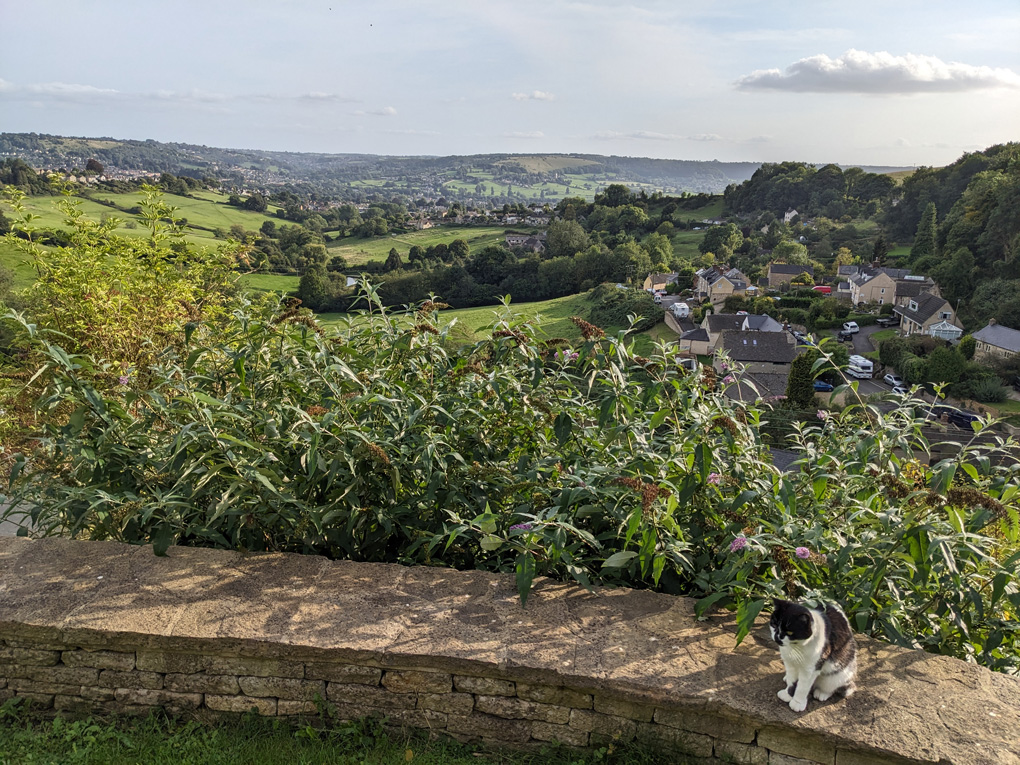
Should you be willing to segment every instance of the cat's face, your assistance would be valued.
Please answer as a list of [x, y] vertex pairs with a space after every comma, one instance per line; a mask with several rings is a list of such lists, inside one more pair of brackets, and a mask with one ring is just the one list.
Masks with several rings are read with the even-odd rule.
[[770, 626], [773, 639], [781, 646], [787, 646], [793, 642], [806, 640], [812, 636], [813, 621], [809, 609], [788, 601], [776, 600], [770, 622]]

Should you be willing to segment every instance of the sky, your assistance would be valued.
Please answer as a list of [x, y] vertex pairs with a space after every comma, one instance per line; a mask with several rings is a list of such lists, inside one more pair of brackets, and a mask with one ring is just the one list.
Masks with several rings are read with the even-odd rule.
[[581, 153], [724, 161], [781, 161], [904, 166], [949, 164], [965, 152], [1020, 138], [1020, 4], [1015, 0], [839, 0], [614, 1], [506, 0], [275, 0], [142, 0], [0, 0], [0, 131], [182, 142], [222, 147], [308, 152], [404, 155], [458, 155], [484, 153]]

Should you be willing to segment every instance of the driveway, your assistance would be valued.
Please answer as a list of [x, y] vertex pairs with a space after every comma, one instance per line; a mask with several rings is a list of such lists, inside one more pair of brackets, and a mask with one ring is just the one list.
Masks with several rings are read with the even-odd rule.
[[853, 335], [853, 353], [861, 355], [877, 350], [870, 339], [874, 333], [886, 328], [876, 325], [870, 325], [860, 328], [859, 332]]

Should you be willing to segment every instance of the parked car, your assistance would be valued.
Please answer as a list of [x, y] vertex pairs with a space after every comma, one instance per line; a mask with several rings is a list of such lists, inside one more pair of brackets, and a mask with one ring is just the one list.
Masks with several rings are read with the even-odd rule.
[[944, 416], [952, 424], [965, 429], [970, 429], [971, 423], [978, 420], [981, 417], [975, 413], [946, 406], [932, 406], [928, 413], [928, 418], [940, 419]]
[[850, 333], [855, 334], [859, 332], [859, 328], [858, 324], [854, 321], [849, 321], [842, 324], [842, 331]]
[[888, 316], [884, 317], [881, 317], [876, 320], [876, 325], [883, 327], [888, 327], [895, 326], [899, 324], [899, 317], [893, 316]]
[[905, 386], [905, 381], [898, 375], [894, 373], [888, 373], [883, 376], [883, 381], [893, 387], [901, 386], [900, 387]]
[[851, 341], [853, 337], [852, 333], [842, 330], [837, 333], [836, 338], [838, 342], [846, 342]]
[[822, 380], [815, 380], [813, 383], [814, 390], [817, 392], [830, 392], [834, 390], [834, 386], [831, 384]]
[[892, 386], [892, 392], [901, 395], [905, 395], [909, 393], [909, 389], [903, 385]]

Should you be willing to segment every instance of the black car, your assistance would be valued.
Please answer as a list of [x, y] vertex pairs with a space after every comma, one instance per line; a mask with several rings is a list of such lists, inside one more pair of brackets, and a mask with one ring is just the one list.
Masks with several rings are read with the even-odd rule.
[[836, 338], [838, 342], [845, 342], [852, 341], [853, 334], [849, 332], [840, 330], [837, 334]]
[[876, 320], [876, 325], [883, 327], [888, 327], [895, 326], [899, 324], [899, 317], [883, 317]]
[[964, 410], [960, 410], [946, 406], [933, 406], [929, 411], [929, 417], [935, 419], [941, 419], [944, 415], [949, 423], [964, 429], [971, 429], [971, 423], [981, 418], [978, 414]]

